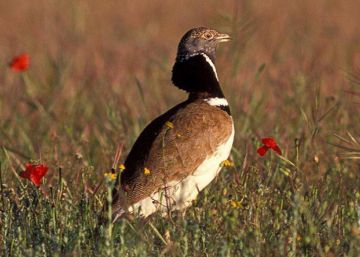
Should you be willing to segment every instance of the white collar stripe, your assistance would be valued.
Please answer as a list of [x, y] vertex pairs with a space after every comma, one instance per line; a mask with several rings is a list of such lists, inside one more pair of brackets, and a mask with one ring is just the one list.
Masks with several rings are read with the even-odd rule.
[[221, 98], [216, 97], [212, 98], [208, 98], [203, 101], [207, 102], [209, 105], [214, 106], [228, 106], [228, 102], [225, 98]]
[[206, 62], [208, 62], [212, 69], [217, 80], [219, 80], [218, 78], [216, 69], [214, 63], [212, 61], [206, 54], [202, 53], [200, 54], [205, 58]]

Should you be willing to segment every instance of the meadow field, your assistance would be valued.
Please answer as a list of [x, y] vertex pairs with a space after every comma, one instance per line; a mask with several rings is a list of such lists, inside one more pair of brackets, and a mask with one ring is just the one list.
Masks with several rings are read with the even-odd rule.
[[[2, 0], [0, 7], [0, 256], [360, 256], [360, 0], [310, 0], [296, 1], [274, 0], [170, 1], [110, 0], [106, 1], [58, 0]], [[98, 216], [107, 200], [109, 185], [103, 175], [111, 170], [119, 144], [125, 146], [118, 165], [123, 161], [139, 133], [152, 119], [186, 98], [186, 94], [172, 86], [170, 78], [179, 40], [188, 29], [199, 26], [206, 26], [231, 35], [234, 40], [218, 48], [216, 64], [221, 84], [230, 104], [236, 130], [234, 146], [230, 158], [234, 165], [224, 168], [217, 179], [206, 188], [184, 215], [176, 213], [164, 218], [158, 213], [144, 221], [136, 217], [122, 220], [114, 225], [97, 226]], [[49, 169], [39, 189], [19, 175], [31, 159], [46, 164]], [[261, 158], [256, 151], [264, 137], [274, 137], [283, 153], [282, 157], [271, 151]], [[27, 52], [30, 57], [30, 68], [24, 72], [14, 72], [8, 67], [12, 57]]]

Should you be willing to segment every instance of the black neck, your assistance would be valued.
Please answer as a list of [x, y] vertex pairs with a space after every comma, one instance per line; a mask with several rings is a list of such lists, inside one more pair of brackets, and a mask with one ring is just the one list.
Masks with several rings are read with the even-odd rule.
[[199, 54], [182, 61], [176, 61], [173, 67], [172, 76], [172, 80], [175, 86], [186, 91], [190, 93], [190, 97], [198, 97], [207, 98], [214, 97], [223, 98], [224, 96], [214, 70], [213, 69], [210, 64], [203, 55]]

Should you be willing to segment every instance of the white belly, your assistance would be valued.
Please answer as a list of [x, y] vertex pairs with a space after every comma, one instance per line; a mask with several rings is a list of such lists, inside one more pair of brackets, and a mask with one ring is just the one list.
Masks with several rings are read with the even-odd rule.
[[136, 203], [127, 210], [131, 213], [135, 213], [145, 217], [157, 211], [161, 211], [165, 214], [169, 211], [183, 209], [191, 205], [192, 201], [197, 197], [198, 193], [202, 190], [217, 176], [220, 171], [222, 162], [228, 158], [231, 150], [234, 138], [234, 125], [231, 134], [227, 141], [217, 148], [213, 155], [209, 156], [193, 173], [181, 181], [173, 181], [168, 183], [166, 187], [153, 193], [152, 195]]

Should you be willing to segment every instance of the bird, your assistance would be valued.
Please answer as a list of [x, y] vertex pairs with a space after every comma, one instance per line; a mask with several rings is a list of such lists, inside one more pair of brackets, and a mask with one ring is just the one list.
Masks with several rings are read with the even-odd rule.
[[156, 212], [166, 215], [176, 210], [183, 211], [192, 204], [202, 190], [219, 174], [223, 162], [228, 159], [233, 144], [235, 131], [233, 121], [228, 103], [221, 88], [215, 65], [215, 56], [217, 47], [220, 43], [230, 41], [230, 36], [205, 27], [197, 27], [186, 32], [179, 42], [171, 79], [174, 86], [186, 91], [188, 98], [150, 122], [140, 134], [131, 149], [124, 163], [125, 168], [116, 183], [113, 191], [112, 212], [113, 223], [126, 214], [140, 215], [145, 218]]

